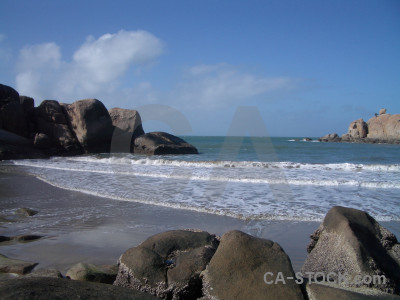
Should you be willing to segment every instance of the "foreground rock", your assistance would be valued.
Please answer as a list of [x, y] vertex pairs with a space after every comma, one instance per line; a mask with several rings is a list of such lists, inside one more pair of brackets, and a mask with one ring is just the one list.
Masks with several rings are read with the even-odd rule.
[[86, 99], [77, 101], [71, 104], [63, 104], [72, 128], [80, 144], [86, 153], [108, 153], [110, 150], [110, 145], [113, 129], [111, 118], [103, 103], [96, 99]]
[[134, 144], [134, 153], [151, 155], [174, 154], [199, 154], [196, 148], [182, 139], [167, 133], [163, 132], [152, 132], [143, 135], [135, 139]]
[[117, 278], [114, 285], [130, 288], [150, 293], [165, 299], [196, 299], [202, 296], [202, 282], [200, 278], [200, 273], [204, 270], [214, 253], [218, 244], [218, 241], [215, 236], [203, 231], [193, 231], [177, 230], [175, 231], [169, 231], [155, 235], [151, 237], [138, 246], [128, 250], [119, 258], [119, 270]]
[[[286, 280], [287, 277], [295, 278], [290, 259], [278, 244], [268, 240], [254, 237], [239, 231], [229, 231], [222, 236], [218, 249], [203, 274], [203, 290], [206, 299], [304, 299], [300, 286], [296, 284], [294, 280]], [[284, 281], [275, 282], [280, 273], [283, 277]]]
[[78, 263], [69, 269], [66, 274], [66, 277], [75, 280], [95, 282], [111, 284], [115, 281], [118, 271], [118, 266], [109, 266], [107, 265], [99, 266], [91, 264], [82, 263]]
[[22, 275], [30, 272], [37, 264], [38, 263], [34, 263], [15, 259], [12, 259], [0, 254], [0, 273], [13, 273], [20, 274]]
[[144, 299], [142, 300], [159, 299], [154, 296], [136, 291], [105, 284], [86, 282], [55, 278], [43, 277], [21, 277], [23, 278], [12, 279], [0, 281], [0, 291], [1, 299], [41, 300], [42, 299], [91, 299], [95, 300], [102, 299]]
[[16, 213], [20, 215], [28, 217], [36, 215], [38, 212], [38, 211], [28, 208], [23, 207], [25, 208], [20, 208], [16, 210]]
[[376, 300], [380, 299], [385, 300], [400, 300], [400, 296], [390, 294], [380, 293], [371, 293], [367, 290], [364, 290], [363, 293], [341, 289], [325, 285], [313, 283], [314, 284], [307, 284], [306, 288], [308, 296], [310, 300], [330, 300], [335, 299], [358, 300]]
[[[307, 250], [309, 254], [301, 270], [303, 274], [307, 272], [320, 272], [321, 277], [327, 279], [329, 274], [329, 279], [341, 287], [367, 287], [377, 289], [389, 293], [400, 293], [400, 245], [394, 235], [378, 223], [369, 215], [365, 212], [355, 209], [336, 206], [331, 209], [320, 226], [311, 237], [312, 241]], [[346, 277], [344, 279], [339, 277], [339, 273]]]
[[138, 137], [144, 134], [141, 118], [139, 114], [136, 110], [123, 109], [119, 108], [114, 108], [108, 111], [112, 120], [112, 124], [115, 128], [114, 129], [113, 135], [111, 143], [111, 152], [133, 152], [134, 144], [134, 140]]

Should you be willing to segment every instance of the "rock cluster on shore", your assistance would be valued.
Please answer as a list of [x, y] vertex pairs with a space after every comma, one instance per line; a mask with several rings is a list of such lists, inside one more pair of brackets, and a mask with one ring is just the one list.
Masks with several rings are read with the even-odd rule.
[[377, 114], [366, 122], [361, 118], [350, 123], [348, 130], [348, 132], [340, 137], [337, 133], [328, 134], [320, 138], [319, 141], [326, 142], [344, 142], [367, 143], [383, 143], [400, 144], [400, 114], [391, 115], [386, 113], [386, 109], [381, 109], [378, 114]]
[[[74, 280], [64, 279], [57, 270], [41, 270], [12, 279], [0, 279], [0, 295], [5, 299], [39, 299], [46, 298], [69, 299], [92, 299], [106, 297], [110, 299], [280, 299], [400, 299], [400, 245], [395, 236], [365, 212], [355, 209], [336, 206], [328, 212], [323, 222], [311, 236], [311, 242], [307, 249], [309, 254], [300, 272], [294, 273], [290, 259], [279, 245], [272, 241], [251, 236], [240, 231], [232, 230], [219, 237], [201, 230], [174, 230], [161, 233], [150, 237], [138, 246], [128, 249], [119, 259], [117, 268], [113, 266], [98, 266], [80, 263], [72, 267], [67, 273], [67, 277]], [[36, 264], [11, 259], [0, 256], [0, 272], [13, 272], [17, 270], [19, 274], [29, 273]]]
[[[89, 153], [132, 152], [143, 154], [197, 154], [197, 149], [183, 140], [169, 134], [161, 132], [144, 134], [142, 123], [139, 113], [135, 110], [115, 108], [108, 111], [101, 101], [94, 99], [87, 99], [76, 101], [71, 104], [60, 103], [55, 100], [44, 100], [38, 107], [34, 107], [34, 99], [26, 96], [21, 96], [13, 88], [0, 84], [0, 159], [41, 158], [48, 156], [61, 155], [68, 156]], [[134, 144], [137, 137], [142, 137], [139, 143]]]

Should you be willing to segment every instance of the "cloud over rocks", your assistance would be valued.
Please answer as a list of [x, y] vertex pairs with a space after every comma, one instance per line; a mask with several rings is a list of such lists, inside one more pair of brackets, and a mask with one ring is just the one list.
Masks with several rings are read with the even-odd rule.
[[105, 93], [110, 93], [118, 86], [118, 82], [132, 65], [138, 66], [153, 61], [163, 53], [163, 45], [162, 41], [150, 33], [142, 30], [134, 31], [121, 31], [114, 34], [105, 34], [97, 39], [91, 36], [76, 50], [70, 62], [63, 61], [59, 46], [54, 43], [48, 43], [24, 47], [20, 52], [17, 65], [16, 88], [23, 94], [31, 95], [39, 100], [51, 97], [56, 99], [69, 98], [97, 97]]
[[242, 101], [277, 90], [288, 90], [293, 88], [297, 83], [297, 79], [286, 77], [258, 77], [252, 74], [241, 71], [232, 65], [222, 63], [213, 65], [198, 65], [191, 68], [187, 71], [186, 80], [179, 85], [178, 90], [179, 95], [178, 98], [193, 106], [203, 107], [205, 105], [212, 109], [219, 108], [230, 105], [234, 105]]

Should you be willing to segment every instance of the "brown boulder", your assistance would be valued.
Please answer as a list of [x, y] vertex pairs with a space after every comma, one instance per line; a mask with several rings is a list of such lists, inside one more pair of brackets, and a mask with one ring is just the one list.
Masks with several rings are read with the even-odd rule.
[[167, 133], [163, 132], [152, 132], [142, 135], [135, 139], [134, 144], [134, 153], [152, 155], [175, 154], [199, 154], [196, 148], [182, 139]]
[[138, 246], [128, 250], [119, 258], [119, 271], [114, 285], [135, 289], [153, 294], [166, 299], [196, 299], [202, 296], [202, 283], [200, 278], [200, 274], [205, 268], [215, 251], [218, 241], [215, 236], [203, 231], [196, 231], [176, 230], [162, 233], [152, 236]]
[[144, 134], [141, 118], [138, 111], [134, 110], [117, 108], [112, 108], [109, 112], [112, 121], [112, 125], [115, 127], [114, 130], [111, 145], [111, 152], [133, 152], [134, 140], [139, 136]]
[[387, 111], [386, 108], [382, 108], [381, 110], [380, 108], [379, 115], [386, 114]]
[[[323, 222], [312, 236], [312, 240], [307, 250], [309, 254], [302, 268], [302, 273], [311, 272], [321, 272], [327, 280], [329, 274], [329, 279], [339, 286], [344, 287], [368, 287], [381, 290], [390, 293], [400, 293], [400, 245], [394, 235], [378, 223], [367, 213], [356, 209], [334, 206], [327, 214]], [[377, 276], [384, 276], [385, 280], [375, 280], [370, 284], [367, 279], [364, 283], [358, 276], [362, 278], [373, 278]]]
[[118, 266], [100, 265], [96, 265], [84, 263], [78, 263], [70, 268], [66, 273], [66, 277], [75, 280], [95, 282], [111, 284], [115, 281], [118, 271]]
[[[295, 283], [295, 275], [289, 258], [279, 245], [269, 240], [254, 237], [239, 231], [234, 230], [226, 233], [222, 236], [219, 247], [210, 262], [203, 274], [203, 291], [206, 299], [304, 299], [300, 286]], [[293, 279], [286, 279], [289, 277]]]
[[382, 114], [377, 116], [373, 117], [367, 122], [368, 126], [368, 134], [366, 138], [379, 140], [383, 142], [389, 142], [400, 141], [400, 114], [391, 115], [389, 114]]
[[96, 99], [86, 99], [77, 101], [71, 104], [63, 104], [68, 116], [68, 119], [75, 134], [78, 140], [86, 153], [102, 153], [109, 152], [113, 129], [112, 121], [108, 112], [103, 103]]
[[348, 131], [348, 135], [352, 138], [364, 138], [367, 136], [368, 132], [368, 127], [366, 122], [361, 118], [361, 119], [351, 122]]
[[331, 133], [333, 134], [328, 134], [318, 139], [321, 143], [321, 141], [324, 142], [340, 142], [341, 140], [341, 139], [338, 135], [337, 133]]

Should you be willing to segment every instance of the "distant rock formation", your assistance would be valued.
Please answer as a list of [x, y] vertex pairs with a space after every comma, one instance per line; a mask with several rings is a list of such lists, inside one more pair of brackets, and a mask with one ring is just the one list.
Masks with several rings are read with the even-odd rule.
[[145, 135], [139, 113], [135, 110], [115, 108], [108, 111], [102, 102], [96, 99], [85, 99], [68, 104], [60, 103], [55, 100], [44, 100], [38, 107], [34, 107], [34, 99], [26, 96], [20, 96], [18, 92], [9, 86], [0, 84], [0, 159], [42, 158], [47, 156], [76, 155], [87, 153], [135, 152], [135, 141], [138, 137], [143, 136], [137, 152], [143, 154], [176, 154], [197, 153], [197, 149], [178, 137], [165, 133], [161, 135], [157, 133]]
[[351, 122], [347, 133], [340, 137], [336, 134], [331, 134], [320, 138], [319, 141], [328, 142], [345, 142], [368, 143], [391, 143], [400, 144], [400, 114], [391, 115], [386, 113], [386, 109], [384, 108], [379, 111], [379, 115], [377, 114], [366, 122], [362, 119]]

